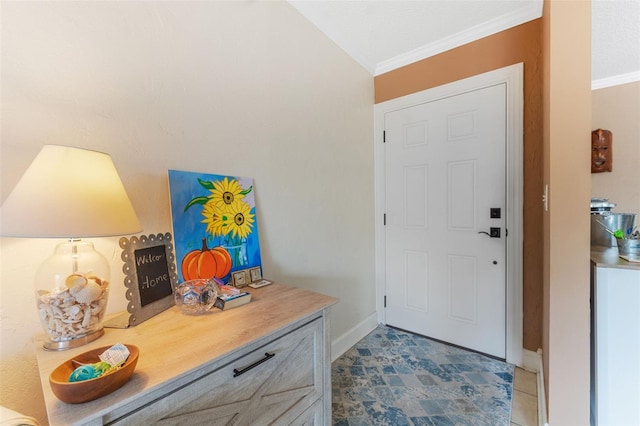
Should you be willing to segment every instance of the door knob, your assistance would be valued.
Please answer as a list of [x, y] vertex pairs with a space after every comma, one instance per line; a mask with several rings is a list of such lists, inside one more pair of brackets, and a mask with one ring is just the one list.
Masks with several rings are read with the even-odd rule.
[[490, 230], [490, 232], [483, 231], [479, 231], [478, 234], [485, 234], [492, 238], [500, 238], [501, 236], [501, 229], [498, 227], [491, 227]]

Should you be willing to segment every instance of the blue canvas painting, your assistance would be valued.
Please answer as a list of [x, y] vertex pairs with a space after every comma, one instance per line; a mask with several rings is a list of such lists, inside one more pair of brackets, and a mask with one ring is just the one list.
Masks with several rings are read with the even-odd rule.
[[255, 191], [252, 178], [248, 178], [170, 170], [168, 171], [174, 243], [179, 280], [184, 281], [200, 278], [214, 278], [219, 282], [228, 283], [232, 272], [261, 266], [261, 260], [258, 233], [258, 223], [255, 202]]

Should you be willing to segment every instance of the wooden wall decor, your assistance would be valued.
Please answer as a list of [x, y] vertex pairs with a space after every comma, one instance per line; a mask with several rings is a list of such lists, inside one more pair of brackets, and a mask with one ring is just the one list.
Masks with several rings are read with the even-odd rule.
[[591, 143], [592, 147], [591, 154], [591, 173], [612, 172], [612, 167], [613, 156], [612, 153], [612, 132], [608, 130], [598, 129], [593, 131], [592, 130]]

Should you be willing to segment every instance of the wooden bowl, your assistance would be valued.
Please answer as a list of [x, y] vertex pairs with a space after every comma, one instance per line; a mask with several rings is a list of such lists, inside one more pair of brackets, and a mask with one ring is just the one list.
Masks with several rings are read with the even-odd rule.
[[137, 346], [125, 344], [130, 353], [126, 362], [118, 369], [97, 378], [83, 381], [73, 382], [68, 381], [70, 375], [78, 366], [74, 361], [85, 364], [100, 362], [99, 355], [112, 346], [107, 346], [95, 349], [76, 356], [66, 361], [54, 369], [49, 376], [49, 381], [53, 392], [61, 401], [72, 404], [87, 402], [99, 398], [112, 392], [122, 386], [130, 377], [134, 371], [138, 360], [139, 350]]

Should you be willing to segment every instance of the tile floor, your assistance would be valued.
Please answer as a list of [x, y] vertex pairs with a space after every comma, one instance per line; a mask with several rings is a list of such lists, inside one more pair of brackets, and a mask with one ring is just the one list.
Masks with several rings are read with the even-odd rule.
[[[333, 424], [342, 426], [369, 425], [453, 425], [529, 426], [538, 424], [534, 418], [529, 417], [532, 401], [538, 402], [535, 396], [535, 378], [531, 381], [527, 371], [515, 369], [513, 365], [409, 333], [384, 326], [380, 326], [334, 362], [332, 368]], [[512, 393], [514, 397], [514, 407], [512, 412]], [[514, 386], [514, 375], [518, 384]]]
[[538, 426], [537, 396], [537, 378], [536, 373], [531, 372], [515, 367], [514, 388], [512, 400], [511, 421], [511, 426]]

